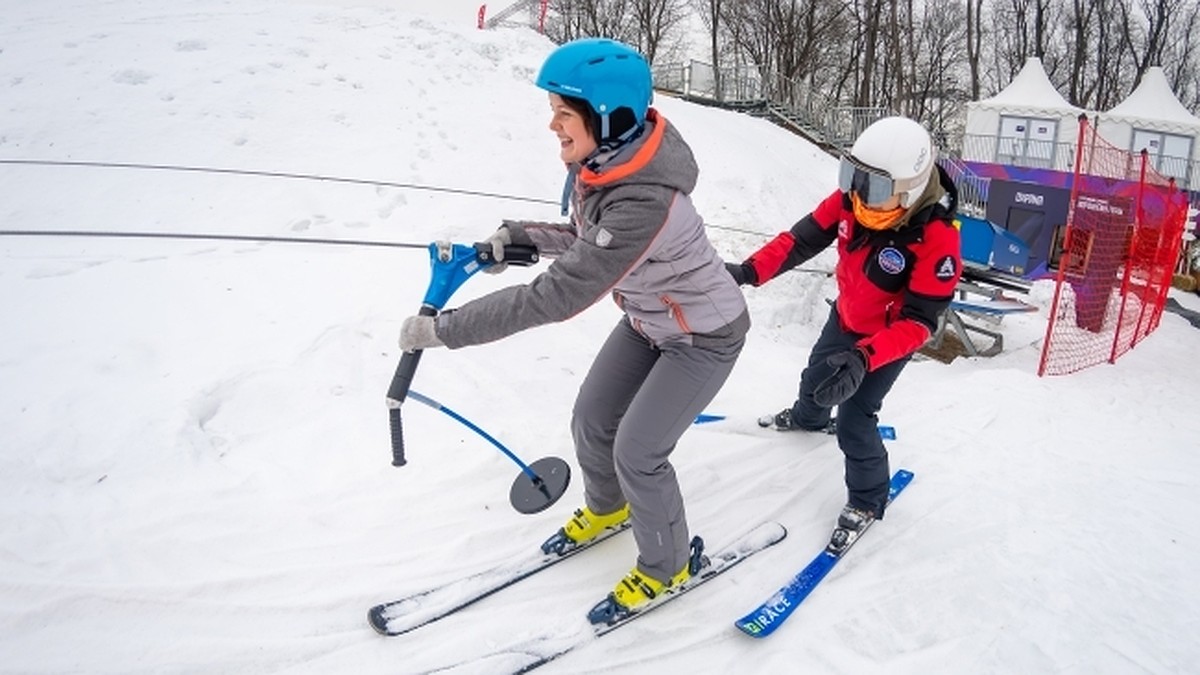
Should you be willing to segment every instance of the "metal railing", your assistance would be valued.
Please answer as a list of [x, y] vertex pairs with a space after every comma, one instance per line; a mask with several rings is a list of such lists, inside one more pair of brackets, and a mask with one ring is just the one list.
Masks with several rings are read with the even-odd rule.
[[895, 113], [889, 109], [881, 107], [832, 107], [827, 114], [827, 120], [824, 126], [828, 140], [834, 146], [845, 149], [851, 146], [860, 133], [873, 123], [882, 118]]
[[768, 93], [756, 68], [749, 66], [736, 66], [714, 69], [711, 64], [693, 60], [686, 63], [655, 65], [653, 71], [655, 88], [688, 97], [728, 103], [762, 101], [768, 100]]
[[942, 167], [958, 189], [958, 208], [961, 213], [977, 218], [986, 218], [986, 206], [991, 179], [975, 174], [958, 158], [950, 154], [939, 154], [938, 163]]
[[888, 109], [877, 107], [857, 107], [839, 106], [812, 92], [811, 87], [796, 79], [772, 76], [765, 77], [753, 66], [733, 66], [714, 69], [711, 64], [693, 60], [686, 63], [656, 65], [653, 70], [656, 89], [671, 92], [687, 98], [772, 116], [831, 151], [837, 151], [850, 145], [860, 132], [877, 119], [890, 113]]
[[961, 156], [962, 160], [1002, 164], [1020, 167], [1047, 169], [1065, 172], [1073, 171], [1076, 144], [1059, 142], [1003, 138], [995, 134], [963, 134]]
[[[1047, 169], [1067, 173], [1073, 172], [1076, 156], [1076, 143], [1058, 142], [1008, 138], [993, 134], [964, 134], [961, 154], [962, 160], [992, 163], [1027, 168]], [[1167, 156], [1151, 157], [1151, 167], [1165, 178], [1175, 178], [1179, 188], [1191, 191], [1200, 191], [1200, 161]], [[1136, 181], [1140, 165], [1130, 159], [1125, 168], [1114, 175], [1111, 167], [1106, 168], [1105, 177]], [[1084, 166], [1083, 173], [1095, 173]], [[1131, 157], [1135, 157], [1137, 153], [1126, 153]]]
[[[896, 113], [887, 108], [843, 106], [814, 95], [810, 87], [797, 80], [779, 77], [763, 78], [756, 68], [745, 66], [721, 68], [717, 74], [710, 64], [693, 60], [687, 63], [654, 66], [655, 88], [688, 98], [775, 118], [777, 122], [801, 134], [833, 155], [845, 151], [865, 128], [882, 117]], [[984, 216], [990, 179], [975, 174], [953, 154], [940, 149], [939, 162], [959, 189], [959, 204], [964, 213], [978, 217]], [[979, 145], [978, 154], [985, 148], [995, 151], [995, 139], [987, 146], [981, 138], [973, 143]]]
[[530, 13], [530, 18], [520, 23], [527, 23], [542, 32], [542, 27], [539, 20], [534, 20], [534, 16], [540, 14], [539, 10], [542, 5], [541, 0], [517, 0], [486, 20], [480, 28], [492, 29], [507, 22], [510, 17], [524, 10]]

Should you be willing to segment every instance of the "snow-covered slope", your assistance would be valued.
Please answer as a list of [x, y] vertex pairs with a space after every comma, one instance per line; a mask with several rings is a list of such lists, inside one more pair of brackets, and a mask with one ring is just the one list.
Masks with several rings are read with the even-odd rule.
[[[579, 617], [634, 563], [633, 541], [620, 539], [419, 633], [383, 640], [366, 627], [365, 608], [518, 555], [554, 531], [581, 500], [578, 480], [556, 507], [536, 516], [518, 516], [506, 501], [517, 467], [477, 436], [431, 409], [405, 404], [409, 466], [390, 467], [384, 395], [398, 356], [395, 340], [402, 318], [416, 310], [429, 277], [424, 249], [191, 241], [3, 236], [0, 253], [0, 671], [19, 673], [411, 673], [461, 662]], [[711, 410], [728, 418], [686, 434], [675, 456], [693, 530], [716, 545], [761, 519], [777, 519], [790, 529], [788, 540], [696, 594], [549, 667], [546, 672], [1188, 672], [1197, 660], [1196, 508], [1199, 422], [1193, 412], [1196, 331], [1175, 315], [1120, 363], [1053, 380], [1034, 376], [1045, 312], [1005, 320], [1006, 353], [987, 361], [911, 364], [881, 416], [898, 429], [891, 462], [917, 472], [907, 494], [777, 635], [759, 643], [736, 633], [731, 622], [783, 583], [819, 549], [844, 498], [840, 455], [832, 439], [763, 433], [752, 420], [788, 404], [834, 288], [824, 275], [796, 273], [747, 293], [756, 326], [736, 370]], [[0, 221], [5, 229], [73, 229], [339, 238], [423, 245], [435, 239], [481, 240], [505, 217], [554, 219], [562, 177], [544, 95], [529, 82], [552, 44], [529, 30], [476, 31], [473, 8], [454, 2], [192, 2], [165, 7], [131, 0], [46, 0], [7, 6], [0, 27], [0, 159], [146, 164], [223, 170], [204, 172], [0, 163]], [[618, 310], [602, 303], [569, 323], [538, 328], [488, 346], [426, 353], [413, 387], [473, 420], [527, 461], [552, 454], [574, 461], [566, 426], [574, 392]], [[661, 97], [657, 105], [691, 142], [703, 170], [696, 198], [720, 250], [738, 260], [803, 214], [833, 186], [834, 163], [814, 148], [766, 122]], [[515, 270], [472, 278], [450, 305], [537, 273]], [[374, 180], [387, 186], [242, 174], [238, 170]], [[809, 265], [829, 269], [828, 252]]]

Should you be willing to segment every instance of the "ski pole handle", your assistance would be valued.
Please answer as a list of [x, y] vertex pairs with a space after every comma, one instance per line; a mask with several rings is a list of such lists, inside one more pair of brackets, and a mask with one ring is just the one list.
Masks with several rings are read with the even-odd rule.
[[[503, 260], [501, 262], [517, 266], [530, 266], [536, 264], [540, 258], [537, 247], [531, 245], [511, 244], [504, 246]], [[494, 263], [491, 244], [484, 242], [478, 242], [473, 245], [477, 260], [482, 263]]]
[[[387, 393], [387, 403], [389, 410], [389, 420], [391, 436], [392, 466], [402, 466], [406, 464], [401, 413], [401, 406], [408, 394], [415, 372], [420, 360], [423, 350], [415, 350], [403, 354], [395, 372]], [[439, 311], [428, 305], [423, 305], [417, 313], [422, 316], [435, 316]]]
[[[418, 315], [435, 317], [454, 291], [473, 274], [483, 268], [496, 263], [492, 256], [492, 245], [483, 241], [472, 246], [452, 244], [448, 242], [435, 242], [429, 245], [433, 275]], [[422, 354], [422, 350], [403, 353], [386, 395], [389, 412], [393, 466], [402, 466], [406, 464], [401, 413], [400, 409], [408, 394], [414, 375]], [[540, 259], [536, 246], [511, 244], [504, 247], [503, 262], [519, 266], [535, 265]]]

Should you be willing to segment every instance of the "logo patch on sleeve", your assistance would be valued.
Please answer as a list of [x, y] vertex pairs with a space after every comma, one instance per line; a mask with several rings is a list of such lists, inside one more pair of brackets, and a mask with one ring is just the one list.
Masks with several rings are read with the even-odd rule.
[[906, 268], [906, 262], [903, 254], [895, 248], [888, 247], [881, 250], [878, 254], [877, 258], [880, 269], [889, 274], [896, 275], [901, 273]]
[[602, 248], [607, 248], [612, 241], [613, 235], [606, 229], [601, 228], [596, 232], [595, 241], [598, 246]]
[[953, 255], [946, 255], [937, 262], [935, 275], [938, 280], [943, 281], [948, 281], [954, 278], [956, 271], [956, 263]]

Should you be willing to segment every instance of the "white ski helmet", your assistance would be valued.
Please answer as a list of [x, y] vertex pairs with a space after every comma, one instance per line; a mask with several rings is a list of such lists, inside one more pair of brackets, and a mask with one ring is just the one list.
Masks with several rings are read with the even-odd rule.
[[934, 171], [936, 154], [930, 135], [919, 123], [904, 117], [894, 116], [880, 119], [868, 126], [855, 140], [849, 156], [842, 156], [839, 174], [839, 187], [844, 193], [855, 192], [865, 204], [878, 204], [895, 194], [900, 195], [900, 205], [906, 209], [923, 193]]

